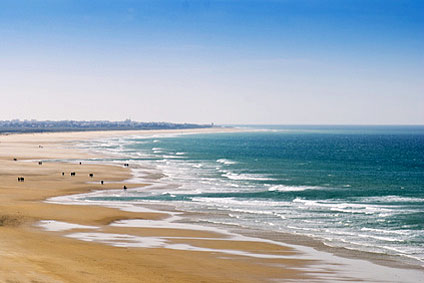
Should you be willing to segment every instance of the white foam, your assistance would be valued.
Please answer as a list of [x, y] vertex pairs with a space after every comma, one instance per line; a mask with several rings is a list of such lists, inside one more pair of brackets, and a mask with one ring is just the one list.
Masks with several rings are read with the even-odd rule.
[[403, 197], [395, 195], [389, 195], [389, 196], [369, 197], [359, 199], [364, 202], [387, 202], [391, 203], [404, 202], [417, 202], [422, 203], [424, 202], [424, 198], [408, 197]]
[[229, 165], [238, 164], [236, 163], [238, 162], [227, 159], [219, 159], [215, 161], [218, 163], [220, 163], [225, 165]]
[[272, 186], [267, 190], [270, 191], [277, 191], [284, 192], [301, 191], [318, 189], [322, 189], [322, 187], [306, 186], [293, 186], [279, 185], [275, 185], [277, 186]]
[[[222, 198], [202, 197], [195, 197], [191, 200], [194, 202], [200, 202], [215, 205], [222, 205], [228, 208], [236, 208], [241, 207], [245, 208], [250, 207], [257, 208], [261, 207], [265, 208], [270, 207], [279, 207], [284, 205], [286, 203], [282, 202], [274, 201], [263, 200], [265, 201], [259, 200], [255, 200], [249, 199], [245, 200], [233, 198]], [[268, 211], [272, 213], [271, 209]]]
[[240, 174], [228, 172], [222, 175], [223, 176], [232, 180], [244, 180], [249, 181], [247, 180], [260, 181], [270, 181], [275, 180], [275, 179], [268, 177], [264, 176], [266, 175], [255, 174], [239, 173]]
[[411, 231], [409, 230], [386, 230], [371, 228], [364, 227], [360, 229], [363, 231], [368, 231], [380, 233], [387, 234], [392, 234], [407, 235], [411, 233]]
[[203, 165], [199, 163], [195, 164], [197, 163], [193, 163], [190, 165], [194, 168], [202, 168], [203, 166]]
[[365, 238], [371, 238], [384, 241], [393, 242], [404, 242], [404, 240], [397, 238], [384, 237], [380, 236], [376, 236], [368, 234], [359, 234], [358, 237]]
[[384, 212], [388, 215], [392, 214], [392, 210], [378, 205], [365, 204], [357, 203], [345, 203], [325, 201], [308, 200], [297, 198], [292, 201], [295, 203], [301, 203], [306, 206], [309, 206], [327, 209], [331, 211], [336, 211], [355, 214], [380, 214]]
[[163, 155], [163, 158], [174, 159], [184, 159], [185, 157], [181, 155]]

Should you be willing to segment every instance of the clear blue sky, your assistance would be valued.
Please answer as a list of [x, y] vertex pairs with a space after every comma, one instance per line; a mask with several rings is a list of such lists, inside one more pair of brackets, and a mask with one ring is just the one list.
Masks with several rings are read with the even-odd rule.
[[380, 0], [265, 0], [191, 1], [129, 0], [103, 1], [41, 0], [0, 0], [0, 119], [95, 119], [186, 122], [302, 124], [424, 124], [424, 1]]

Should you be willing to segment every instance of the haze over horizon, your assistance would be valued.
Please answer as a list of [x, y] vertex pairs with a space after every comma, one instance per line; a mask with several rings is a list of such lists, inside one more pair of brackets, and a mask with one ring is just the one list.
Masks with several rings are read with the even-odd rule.
[[52, 120], [117, 120], [156, 121], [234, 124], [424, 124], [424, 1], [372, 0], [331, 0], [313, 1], [307, 0], [183, 1], [177, 0], [159, 1], [147, 0], [99, 1], [8, 0], [0, 2], [0, 120], [23, 119]]

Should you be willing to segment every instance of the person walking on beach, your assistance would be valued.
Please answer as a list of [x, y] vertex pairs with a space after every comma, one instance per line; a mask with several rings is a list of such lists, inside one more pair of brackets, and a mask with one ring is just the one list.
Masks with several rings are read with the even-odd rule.
[[125, 192], [127, 189], [127, 188], [124, 184], [123, 188]]

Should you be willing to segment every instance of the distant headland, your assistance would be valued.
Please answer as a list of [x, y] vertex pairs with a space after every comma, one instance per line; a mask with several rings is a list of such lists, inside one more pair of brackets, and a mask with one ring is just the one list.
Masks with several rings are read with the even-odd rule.
[[13, 120], [0, 120], [0, 133], [19, 133], [42, 132], [55, 132], [78, 131], [97, 131], [120, 130], [148, 130], [171, 129], [185, 129], [208, 128], [215, 127], [213, 123], [209, 124], [177, 123], [165, 122], [139, 122], [128, 119], [123, 121], [110, 121], [106, 120], [96, 121], [85, 121], [67, 120], [55, 121], [47, 120], [43, 121], [33, 120], [21, 120], [15, 119]]

